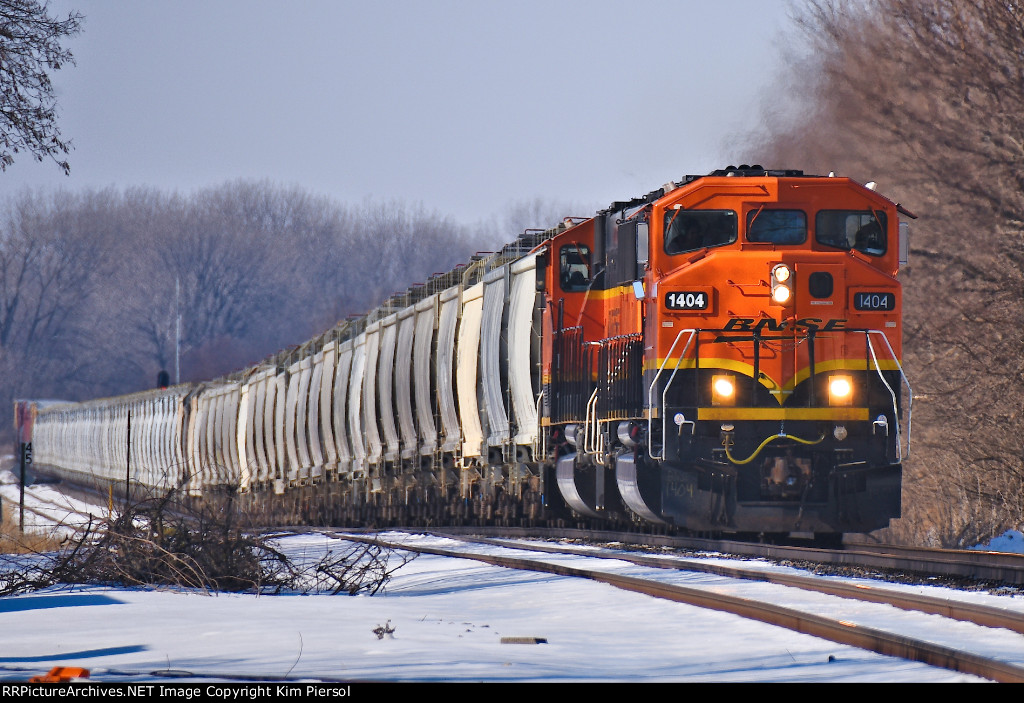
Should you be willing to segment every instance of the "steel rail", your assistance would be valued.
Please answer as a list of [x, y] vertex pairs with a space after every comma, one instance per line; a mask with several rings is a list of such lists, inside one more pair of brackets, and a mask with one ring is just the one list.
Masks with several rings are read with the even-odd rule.
[[1000, 552], [981, 549], [957, 549], [895, 545], [857, 541], [847, 541], [846, 551], [886, 554], [902, 558], [912, 558], [940, 563], [964, 563], [981, 564], [987, 567], [996, 566], [1008, 570], [1017, 570], [1024, 569], [1024, 553]]
[[[26, 513], [30, 513], [43, 520], [43, 525], [30, 525], [26, 524], [26, 528], [46, 528], [48, 532], [40, 532], [33, 529], [32, 534], [40, 536], [51, 534], [58, 528], [65, 528], [78, 533], [84, 532], [89, 528], [95, 532], [96, 526], [103, 520], [98, 516], [94, 516], [74, 509], [68, 508], [52, 501], [45, 501], [61, 510], [67, 511], [67, 517], [62, 522], [53, 522], [53, 515], [28, 505], [23, 506]], [[73, 515], [77, 516], [82, 520], [82, 524], [74, 524], [66, 519]], [[26, 529], [24, 534], [29, 534], [30, 530]]]
[[[569, 538], [703, 550], [743, 556], [753, 556], [770, 559], [804, 561], [841, 566], [909, 572], [931, 576], [944, 576], [995, 582], [1012, 585], [1024, 585], [1024, 555], [983, 551], [930, 549], [889, 545], [861, 548], [861, 544], [852, 544], [841, 550], [813, 547], [778, 545], [722, 539], [713, 539], [661, 534], [652, 534], [578, 529], [457, 527], [444, 527], [449, 534], [498, 533], [506, 537]], [[423, 533], [425, 528], [409, 528]]]

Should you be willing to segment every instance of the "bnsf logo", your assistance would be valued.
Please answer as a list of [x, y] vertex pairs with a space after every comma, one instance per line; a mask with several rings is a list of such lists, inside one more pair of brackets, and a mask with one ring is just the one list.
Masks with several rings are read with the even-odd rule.
[[[776, 332], [788, 329], [790, 324], [790, 320], [778, 321], [768, 318], [756, 320], [752, 318], [733, 318], [724, 326], [723, 331], [730, 332], [753, 332], [760, 333], [767, 330]], [[831, 319], [826, 321], [819, 318], [803, 318], [792, 322], [792, 328], [813, 331], [829, 331], [844, 328], [847, 319]]]

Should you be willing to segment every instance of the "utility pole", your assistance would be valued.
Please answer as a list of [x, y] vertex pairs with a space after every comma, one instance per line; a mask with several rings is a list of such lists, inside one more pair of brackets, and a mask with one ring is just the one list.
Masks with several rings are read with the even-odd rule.
[[129, 407], [127, 415], [126, 470], [125, 497], [125, 507], [126, 513], [130, 502], [130, 465], [131, 443], [131, 411]]
[[175, 385], [181, 384], [180, 373], [180, 352], [181, 330], [181, 319], [179, 298], [180, 296], [180, 277], [176, 277], [175, 311], [176, 321], [175, 359]]
[[20, 475], [19, 498], [19, 531], [24, 534], [25, 522], [25, 486], [27, 479], [27, 468], [32, 462], [32, 437], [36, 408], [35, 403], [28, 401], [15, 401], [15, 419], [17, 446], [19, 453]]
[[20, 475], [19, 498], [19, 529], [20, 533], [24, 533], [25, 529], [25, 496], [26, 470], [27, 464], [31, 463], [31, 443], [27, 443], [23, 441], [20, 444]]

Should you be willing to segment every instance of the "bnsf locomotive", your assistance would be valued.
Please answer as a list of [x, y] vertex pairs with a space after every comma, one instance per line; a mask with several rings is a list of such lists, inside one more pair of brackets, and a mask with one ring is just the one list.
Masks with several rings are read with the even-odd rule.
[[251, 510], [271, 521], [388, 525], [639, 523], [705, 532], [830, 534], [876, 530], [901, 514], [901, 462], [909, 450], [911, 392], [901, 366], [901, 288], [896, 276], [907, 249], [906, 210], [849, 178], [740, 166], [682, 179], [634, 200], [615, 203], [588, 219], [570, 218], [545, 233], [529, 231], [495, 254], [481, 255], [292, 350], [224, 378], [123, 397], [40, 408], [33, 436], [36, 463], [62, 474], [159, 488], [179, 486], [198, 497], [215, 490], [237, 490]]

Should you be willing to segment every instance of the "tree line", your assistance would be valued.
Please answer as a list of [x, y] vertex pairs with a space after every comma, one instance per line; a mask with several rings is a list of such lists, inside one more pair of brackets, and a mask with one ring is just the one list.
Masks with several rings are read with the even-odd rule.
[[256, 363], [282, 349], [302, 343], [351, 315], [364, 313], [387, 298], [467, 260], [476, 251], [496, 249], [528, 228], [549, 228], [567, 214], [580, 214], [567, 205], [543, 199], [509, 203], [505, 213], [470, 226], [410, 202], [365, 200], [353, 205], [268, 181], [235, 181], [185, 195], [148, 188], [90, 190], [81, 192], [27, 190], [0, 200], [0, 437], [10, 433], [14, 398], [78, 400], [122, 394], [154, 387], [161, 370], [175, 382], [176, 346], [180, 351], [180, 381], [204, 381]]
[[20, 397], [74, 400], [120, 394], [155, 386], [158, 372], [165, 369], [174, 382], [177, 326], [180, 314], [181, 381], [206, 380], [255, 363], [281, 349], [307, 340], [350, 314], [361, 313], [393, 294], [467, 259], [474, 252], [515, 237], [483, 226], [467, 227], [446, 216], [405, 203], [365, 201], [354, 206], [267, 182], [239, 181], [185, 195], [144, 188], [70, 192], [23, 191], [0, 202], [0, 423], [10, 428], [12, 399]]

